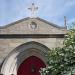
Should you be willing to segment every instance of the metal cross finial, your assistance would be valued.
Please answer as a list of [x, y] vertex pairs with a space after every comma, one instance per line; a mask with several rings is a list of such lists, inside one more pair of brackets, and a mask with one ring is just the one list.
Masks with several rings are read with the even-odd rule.
[[28, 8], [31, 12], [31, 16], [32, 18], [36, 17], [35, 14], [38, 9], [38, 6], [37, 8], [33, 2], [30, 8]]

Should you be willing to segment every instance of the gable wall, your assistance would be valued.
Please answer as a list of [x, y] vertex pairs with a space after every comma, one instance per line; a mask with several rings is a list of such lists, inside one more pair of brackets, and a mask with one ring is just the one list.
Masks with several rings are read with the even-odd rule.
[[[6, 27], [7, 28], [0, 29], [0, 34], [65, 34], [65, 29], [61, 29], [48, 24], [39, 20], [35, 19], [28, 19], [28, 20], [20, 22], [21, 23], [15, 23], [14, 25], [12, 24]], [[36, 23], [37, 23], [37, 28], [35, 30], [30, 27], [30, 24], [32, 21]]]

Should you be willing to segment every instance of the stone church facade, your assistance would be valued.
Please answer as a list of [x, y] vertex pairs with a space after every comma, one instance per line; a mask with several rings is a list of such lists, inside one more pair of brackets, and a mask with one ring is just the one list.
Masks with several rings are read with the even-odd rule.
[[[32, 56], [32, 60], [33, 59], [35, 58], [36, 59], [39, 58], [40, 59], [39, 61], [41, 62], [41, 59], [45, 65], [47, 65], [47, 61], [46, 63], [47, 60], [45, 56], [45, 52], [46, 52], [50, 49], [56, 47], [62, 47], [63, 45], [64, 36], [66, 33], [66, 28], [64, 27], [60, 27], [54, 24], [42, 19], [37, 17], [38, 18], [30, 18], [28, 17], [23, 19], [10, 24], [2, 27], [0, 27], [0, 73], [4, 75], [21, 75], [19, 74], [18, 74], [21, 69], [20, 70], [20, 66], [23, 62], [24, 61], [28, 58]], [[32, 70], [34, 73], [34, 67], [33, 65]], [[36, 58], [34, 57], [38, 57]], [[25, 68], [24, 66], [23, 68]], [[31, 58], [30, 59], [31, 61]], [[37, 67], [36, 68], [37, 70]]]

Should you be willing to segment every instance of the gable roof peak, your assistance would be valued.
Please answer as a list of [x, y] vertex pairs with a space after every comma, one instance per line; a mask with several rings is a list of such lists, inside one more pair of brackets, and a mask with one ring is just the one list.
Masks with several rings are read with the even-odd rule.
[[33, 18], [28, 17], [24, 18], [15, 22], [8, 24], [4, 26], [0, 26], [0, 29], [2, 29], [15, 24], [18, 23], [22, 22], [26, 20], [32, 19], [36, 19], [48, 24], [53, 26], [57, 28], [63, 29], [67, 29], [64, 27], [62, 27], [53, 23], [50, 22], [41, 18], [37, 17]]

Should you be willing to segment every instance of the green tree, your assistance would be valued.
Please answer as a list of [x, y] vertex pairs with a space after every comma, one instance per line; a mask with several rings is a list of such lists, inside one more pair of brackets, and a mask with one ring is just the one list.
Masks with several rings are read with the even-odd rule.
[[46, 55], [47, 59], [48, 59], [47, 64], [48, 62], [48, 66], [46, 68], [42, 68], [40, 72], [41, 72], [42, 75], [75, 75], [75, 30], [73, 29], [74, 30], [70, 30], [68, 34], [65, 36], [64, 47], [62, 48], [55, 48], [50, 50]]

